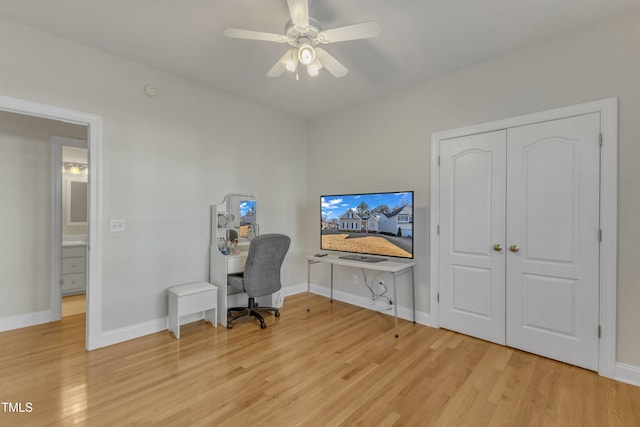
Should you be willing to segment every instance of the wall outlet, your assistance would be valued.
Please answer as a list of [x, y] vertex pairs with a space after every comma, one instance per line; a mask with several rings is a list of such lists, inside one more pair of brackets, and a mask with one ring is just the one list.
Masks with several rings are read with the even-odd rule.
[[125, 220], [110, 220], [109, 223], [109, 228], [110, 232], [124, 232], [125, 230]]

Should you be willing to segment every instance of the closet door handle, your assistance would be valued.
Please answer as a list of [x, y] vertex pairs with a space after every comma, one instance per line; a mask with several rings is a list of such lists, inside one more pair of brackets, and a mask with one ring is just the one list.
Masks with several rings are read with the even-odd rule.
[[502, 251], [502, 247], [501, 244], [498, 243], [493, 245], [493, 250], [497, 252], [498, 252]]
[[509, 248], [510, 251], [514, 253], [518, 253], [519, 251], [519, 247], [516, 245], [511, 245]]

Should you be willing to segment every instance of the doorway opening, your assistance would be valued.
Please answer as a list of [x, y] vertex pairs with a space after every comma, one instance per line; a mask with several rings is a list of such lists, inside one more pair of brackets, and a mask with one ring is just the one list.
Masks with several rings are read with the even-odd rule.
[[[87, 174], [88, 196], [86, 204], [88, 205], [86, 255], [86, 324], [85, 349], [90, 350], [101, 347], [101, 317], [101, 265], [102, 232], [99, 226], [101, 219], [101, 157], [102, 135], [102, 117], [95, 115], [71, 110], [64, 108], [27, 101], [15, 98], [0, 96], [0, 111], [14, 113], [19, 117], [37, 117], [47, 119], [60, 124], [75, 124], [85, 128], [88, 153], [88, 163], [90, 167]], [[61, 304], [60, 282], [54, 283], [54, 280], [49, 280], [51, 288], [50, 296], [58, 295], [58, 303], [53, 305], [50, 301], [47, 307], [7, 316], [0, 315], [0, 326], [5, 330], [42, 323], [60, 318]], [[57, 254], [51, 254], [49, 271], [59, 265], [54, 258]], [[51, 225], [52, 230], [56, 229], [56, 225]], [[58, 233], [62, 239], [61, 229]], [[53, 159], [49, 161], [53, 164]]]
[[[60, 249], [61, 257], [56, 261], [62, 268], [52, 276], [52, 280], [59, 282], [62, 299], [61, 316], [65, 316], [86, 313], [87, 257], [88, 225], [88, 176], [89, 172], [87, 140], [53, 136], [51, 139], [53, 163], [52, 170], [52, 181], [54, 185], [52, 196], [56, 199], [52, 204], [55, 209], [52, 213], [53, 218], [52, 225], [61, 230], [61, 234], [52, 233], [52, 252], [56, 253]], [[58, 304], [57, 299], [52, 299], [52, 305]]]

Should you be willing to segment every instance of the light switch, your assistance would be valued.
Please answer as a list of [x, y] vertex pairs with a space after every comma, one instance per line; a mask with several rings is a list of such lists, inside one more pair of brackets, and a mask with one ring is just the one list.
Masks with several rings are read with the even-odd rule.
[[109, 222], [110, 228], [110, 232], [124, 232], [125, 230], [125, 220], [110, 220]]

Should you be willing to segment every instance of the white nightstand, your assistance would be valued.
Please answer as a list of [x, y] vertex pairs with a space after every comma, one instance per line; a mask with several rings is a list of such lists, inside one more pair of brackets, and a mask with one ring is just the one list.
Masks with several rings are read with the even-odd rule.
[[175, 336], [178, 340], [180, 337], [180, 317], [200, 312], [204, 312], [204, 320], [210, 322], [215, 327], [217, 327], [217, 294], [218, 288], [211, 284], [204, 282], [194, 283], [176, 286], [168, 289], [168, 294], [169, 298], [168, 305], [169, 316], [168, 323], [168, 328]]

